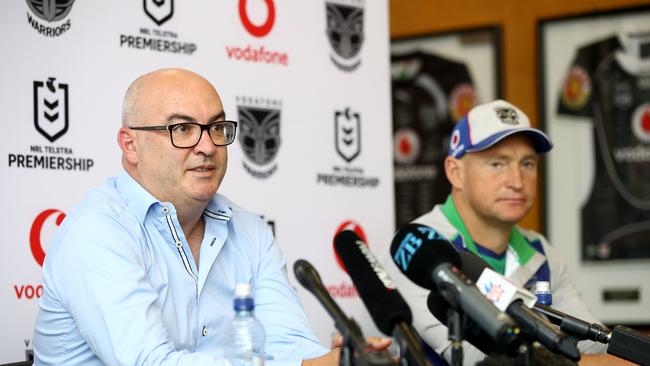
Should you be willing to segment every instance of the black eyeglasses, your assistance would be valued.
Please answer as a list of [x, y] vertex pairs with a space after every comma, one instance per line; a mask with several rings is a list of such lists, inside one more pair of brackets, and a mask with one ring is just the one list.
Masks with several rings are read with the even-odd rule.
[[174, 147], [181, 148], [191, 148], [197, 145], [201, 138], [203, 131], [207, 130], [210, 138], [215, 146], [226, 146], [230, 144], [234, 141], [236, 133], [237, 122], [233, 121], [218, 121], [207, 124], [191, 123], [192, 122], [174, 124], [163, 126], [155, 126], [129, 127], [129, 129], [136, 130], [150, 131], [165, 130], [169, 131], [171, 142]]

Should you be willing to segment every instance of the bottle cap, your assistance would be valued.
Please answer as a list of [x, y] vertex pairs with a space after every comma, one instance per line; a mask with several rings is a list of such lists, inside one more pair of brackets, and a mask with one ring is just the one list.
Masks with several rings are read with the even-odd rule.
[[550, 288], [550, 282], [548, 281], [537, 281], [535, 285], [535, 293], [550, 293], [551, 289]]
[[251, 295], [251, 289], [250, 284], [246, 283], [238, 283], [240, 284], [236, 284], [235, 291], [235, 297], [237, 298], [250, 297]]

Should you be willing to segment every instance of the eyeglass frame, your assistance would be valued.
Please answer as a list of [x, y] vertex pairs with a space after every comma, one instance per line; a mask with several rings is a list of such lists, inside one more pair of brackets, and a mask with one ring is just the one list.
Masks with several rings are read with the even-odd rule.
[[[231, 144], [235, 141], [237, 129], [238, 122], [230, 120], [224, 120], [222, 121], [216, 121], [206, 124], [202, 124], [195, 122], [184, 122], [167, 125], [151, 126], [128, 126], [126, 127], [133, 130], [148, 131], [158, 131], [167, 130], [169, 133], [170, 141], [174, 147], [179, 148], [194, 148], [200, 141], [202, 137], [203, 132], [208, 129], [212, 126], [218, 124], [232, 123], [235, 128], [233, 135], [232, 141], [228, 143], [224, 144], [218, 144], [213, 141], [208, 131], [208, 135], [212, 143], [216, 146], [227, 146]], [[200, 134], [195, 144], [191, 146], [186, 146], [182, 147], [175, 145], [172, 135], [172, 129], [180, 125], [198, 125], [200, 129]]]

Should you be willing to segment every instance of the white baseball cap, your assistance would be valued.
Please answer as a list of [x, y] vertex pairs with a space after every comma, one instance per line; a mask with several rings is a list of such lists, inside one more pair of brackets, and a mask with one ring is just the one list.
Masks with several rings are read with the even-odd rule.
[[531, 138], [537, 153], [546, 153], [553, 147], [549, 137], [540, 130], [531, 127], [529, 118], [518, 108], [505, 100], [497, 100], [488, 103], [479, 105], [470, 110], [468, 114], [455, 125], [450, 138], [449, 155], [459, 159], [464, 153], [485, 150], [509, 136], [518, 133], [524, 133]]

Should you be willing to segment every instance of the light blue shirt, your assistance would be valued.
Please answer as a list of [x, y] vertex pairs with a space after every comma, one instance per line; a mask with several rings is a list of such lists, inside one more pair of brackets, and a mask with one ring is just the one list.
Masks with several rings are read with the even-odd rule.
[[302, 360], [320, 356], [329, 351], [319, 344], [309, 325], [294, 289], [288, 283], [285, 261], [278, 244], [266, 224], [258, 215], [238, 207], [221, 195], [215, 195], [204, 211], [205, 233], [200, 249], [200, 265], [196, 266], [172, 203], [158, 201], [126, 173], [122, 172], [118, 177], [109, 179], [104, 185], [90, 192], [65, 219], [50, 245], [43, 267], [43, 296], [40, 301], [34, 336], [35, 365], [225, 365], [222, 355], [223, 334], [234, 315], [232, 305], [236, 283], [251, 283], [255, 303], [255, 315], [264, 326], [266, 333], [265, 355], [274, 359], [266, 365], [298, 365]]

